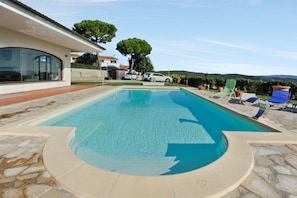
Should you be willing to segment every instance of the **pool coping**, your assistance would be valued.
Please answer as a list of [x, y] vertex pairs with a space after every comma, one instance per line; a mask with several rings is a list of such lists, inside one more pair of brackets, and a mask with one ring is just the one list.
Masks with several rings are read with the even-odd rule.
[[[86, 197], [185, 197], [195, 197], [198, 195], [201, 197], [219, 197], [235, 189], [250, 173], [254, 164], [253, 152], [250, 148], [249, 143], [269, 143], [292, 144], [297, 143], [297, 135], [281, 129], [280, 132], [267, 133], [229, 132], [223, 132], [228, 142], [228, 150], [223, 156], [214, 162], [206, 166], [196, 170], [180, 174], [163, 176], [137, 176], [115, 173], [103, 170], [92, 166], [82, 161], [73, 154], [68, 145], [68, 143], [74, 134], [76, 128], [68, 127], [57, 127], [33, 126], [23, 125], [34, 120], [41, 116], [36, 116], [36, 118], [30, 119], [24, 122], [0, 128], [2, 134], [7, 134], [33, 136], [47, 136], [48, 138], [43, 150], [43, 155], [44, 163], [48, 171], [58, 182], [75, 195]], [[80, 103], [72, 105], [75, 106], [94, 99], [90, 98]], [[263, 119], [261, 122], [269, 126], [270, 124]], [[58, 112], [54, 111], [46, 114], [44, 116]], [[110, 89], [113, 91], [118, 89]], [[111, 92], [106, 92], [104, 95]]]

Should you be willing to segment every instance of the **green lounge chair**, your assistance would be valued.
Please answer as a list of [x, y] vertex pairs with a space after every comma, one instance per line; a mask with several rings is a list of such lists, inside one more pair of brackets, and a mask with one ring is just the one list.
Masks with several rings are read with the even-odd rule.
[[223, 98], [225, 96], [229, 96], [230, 99], [233, 94], [235, 97], [235, 92], [236, 80], [232, 79], [227, 79], [225, 85], [225, 86], [222, 92], [219, 92], [213, 95], [213, 97], [218, 98]]

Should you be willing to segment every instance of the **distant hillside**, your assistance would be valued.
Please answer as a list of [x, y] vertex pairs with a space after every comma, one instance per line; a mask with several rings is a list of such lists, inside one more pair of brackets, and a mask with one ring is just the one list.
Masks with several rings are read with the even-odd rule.
[[290, 81], [297, 82], [297, 76], [291, 75], [268, 75], [266, 76], [254, 76], [257, 78], [269, 80], [286, 80]]
[[297, 82], [297, 76], [291, 75], [271, 75], [253, 76], [237, 74], [212, 74], [204, 73], [192, 72], [180, 70], [174, 70], [172, 71], [158, 71], [161, 73], [167, 74], [171, 74], [182, 75], [190, 77], [201, 77], [201, 76], [205, 77], [224, 78], [230, 78], [237, 79], [244, 78], [242, 79], [261, 80], [281, 80]]

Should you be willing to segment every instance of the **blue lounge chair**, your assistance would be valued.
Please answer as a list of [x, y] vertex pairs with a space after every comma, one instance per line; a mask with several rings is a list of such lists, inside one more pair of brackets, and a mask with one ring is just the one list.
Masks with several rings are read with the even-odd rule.
[[258, 103], [259, 98], [257, 97], [255, 93], [242, 93], [241, 98], [240, 96], [240, 100], [239, 102], [243, 104], [247, 103], [245, 102], [252, 103]]
[[250, 97], [252, 98], [248, 98], [246, 101], [246, 102], [253, 103], [254, 103], [260, 99], [257, 97]]
[[287, 103], [289, 102], [291, 96], [291, 92], [286, 90], [274, 90], [272, 94], [271, 98], [267, 99], [267, 101], [271, 103], [271, 106], [278, 105], [282, 105], [282, 109], [283, 108], [287, 107]]
[[232, 79], [227, 79], [226, 82], [225, 86], [222, 92], [219, 92], [213, 95], [213, 97], [219, 98], [223, 98], [225, 96], [229, 96], [229, 99], [233, 94], [235, 97], [235, 92], [236, 80]]

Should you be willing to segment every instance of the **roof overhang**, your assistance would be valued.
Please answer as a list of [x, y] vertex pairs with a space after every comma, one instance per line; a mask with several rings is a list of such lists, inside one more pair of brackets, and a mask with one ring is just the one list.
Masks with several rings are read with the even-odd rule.
[[25, 5], [15, 0], [0, 0], [0, 26], [4, 28], [36, 38], [57, 45], [70, 49], [73, 52], [101, 52], [106, 49], [97, 44], [87, 39], [53, 20]]

